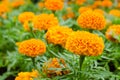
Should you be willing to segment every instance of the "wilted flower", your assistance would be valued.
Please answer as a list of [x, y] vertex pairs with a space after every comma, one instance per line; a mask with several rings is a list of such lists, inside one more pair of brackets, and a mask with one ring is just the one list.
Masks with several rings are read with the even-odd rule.
[[92, 56], [96, 56], [101, 54], [104, 48], [104, 43], [102, 39], [102, 38], [95, 34], [90, 33], [86, 31], [77, 31], [72, 33], [70, 33], [72, 34], [68, 37], [65, 48], [70, 51], [76, 54], [81, 55]]
[[117, 39], [119, 38], [120, 34], [120, 25], [113, 25], [109, 27], [106, 32], [106, 38], [112, 41], [113, 41], [117, 42], [118, 40]]
[[18, 46], [19, 48], [18, 49], [21, 54], [24, 54], [31, 57], [36, 57], [36, 56], [44, 54], [46, 51], [46, 47], [45, 43], [40, 40], [36, 39], [29, 39], [31, 40], [26, 40], [19, 43]]
[[61, 0], [45, 0], [45, 7], [50, 10], [61, 10], [63, 8], [64, 4], [65, 3]]
[[49, 28], [54, 26], [59, 25], [59, 23], [57, 17], [56, 17], [52, 14], [39, 14], [41, 15], [37, 15], [33, 20], [34, 28], [40, 30], [45, 30], [49, 29]]
[[53, 27], [49, 29], [48, 30], [46, 34], [46, 38], [49, 43], [51, 43], [61, 45], [64, 47], [68, 36], [69, 36], [72, 31], [72, 29], [67, 27], [61, 26], [57, 26]]
[[87, 11], [83, 13], [79, 16], [77, 21], [80, 26], [80, 27], [84, 28], [93, 29], [100, 30], [104, 29], [105, 25], [106, 25], [106, 21], [103, 15], [97, 12], [90, 10]]
[[57, 76], [60, 75], [58, 76], [68, 74], [70, 72], [69, 69], [68, 70], [65, 62], [64, 59], [60, 58], [62, 59], [55, 58], [51, 58], [46, 62], [45, 62], [42, 69], [45, 74], [49, 77]]

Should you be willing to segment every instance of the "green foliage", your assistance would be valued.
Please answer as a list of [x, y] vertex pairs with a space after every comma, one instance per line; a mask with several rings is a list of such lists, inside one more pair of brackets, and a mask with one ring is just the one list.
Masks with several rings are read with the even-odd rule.
[[[120, 55], [120, 44], [112, 42], [106, 39], [105, 34], [106, 29], [102, 30], [103, 31], [92, 30], [91, 32], [100, 36], [103, 38], [105, 45], [105, 47], [102, 55], [95, 57], [91, 57], [89, 56], [85, 57], [85, 60], [82, 67], [82, 71], [80, 71], [79, 66], [79, 56], [72, 53], [66, 50], [59, 45], [55, 45], [47, 43], [45, 36], [46, 31], [42, 31], [28, 32], [24, 30], [22, 25], [18, 20], [18, 15], [23, 12], [26, 11], [30, 11], [36, 13], [34, 14], [47, 13], [52, 13], [52, 11], [46, 9], [40, 10], [37, 5], [38, 4], [34, 4], [30, 3], [22, 6], [17, 9], [13, 9], [11, 12], [7, 13], [7, 19], [0, 18], [0, 23], [3, 25], [0, 25], [0, 67], [6, 67], [7, 69], [7, 71], [1, 75], [0, 76], [0, 80], [4, 80], [9, 76], [11, 75], [15, 77], [19, 72], [24, 71], [30, 71], [34, 68], [36, 68], [42, 76], [38, 79], [34, 79], [37, 80], [83, 80], [120, 80]], [[18, 49], [16, 45], [16, 42], [18, 42], [29, 39], [31, 38], [35, 38], [40, 39], [45, 42], [46, 46], [47, 46], [47, 50], [45, 54], [41, 56], [37, 56], [35, 59], [35, 62], [36, 66], [33, 66], [33, 63], [31, 58], [21, 54], [19, 54]], [[60, 76], [56, 76], [52, 78], [48, 78], [42, 71], [42, 67], [44, 63], [45, 62], [50, 58], [55, 58], [53, 57], [62, 58], [65, 60], [67, 66], [70, 71], [70, 73], [65, 75]], [[76, 15], [74, 19], [70, 18], [66, 20], [63, 20], [62, 16], [66, 13], [66, 6], [63, 10], [55, 12], [55, 15], [59, 20], [60, 25], [67, 26], [71, 28], [75, 31], [80, 30], [84, 30], [77, 24], [76, 20], [79, 15], [78, 10], [80, 6], [75, 4], [72, 4], [67, 6], [70, 6], [73, 10], [73, 11], [75, 14]], [[112, 24], [120, 24], [120, 19], [116, 17], [109, 15], [105, 15], [107, 19], [111, 21]], [[89, 3], [92, 4], [94, 0], [86, 0], [91, 2]], [[82, 79], [80, 79], [80, 75], [82, 72]], [[103, 9], [108, 11], [111, 9]], [[120, 42], [120, 38], [119, 36], [119, 40]]]

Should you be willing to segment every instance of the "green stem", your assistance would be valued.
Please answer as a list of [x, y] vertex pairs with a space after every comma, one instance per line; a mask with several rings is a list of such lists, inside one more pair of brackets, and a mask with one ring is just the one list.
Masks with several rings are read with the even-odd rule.
[[[79, 59], [79, 63], [80, 71], [82, 71], [82, 67], [85, 57], [84, 55], [81, 55]], [[82, 75], [80, 72], [80, 77], [81, 79], [81, 75]]]
[[31, 57], [34, 69], [36, 69], [35, 60], [34, 56], [32, 59]]

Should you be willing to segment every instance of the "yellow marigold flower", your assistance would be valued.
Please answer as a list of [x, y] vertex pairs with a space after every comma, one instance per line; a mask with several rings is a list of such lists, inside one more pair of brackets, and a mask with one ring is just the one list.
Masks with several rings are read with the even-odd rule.
[[54, 16], [54, 14], [39, 14], [41, 15], [37, 15], [33, 20], [34, 28], [40, 30], [45, 30], [49, 29], [49, 28], [54, 26], [59, 25], [59, 23], [57, 17]]
[[49, 43], [52, 43], [56, 45], [56, 44], [61, 45], [64, 47], [66, 42], [67, 37], [69, 36], [72, 31], [72, 29], [67, 27], [61, 26], [56, 26], [54, 27], [53, 27], [49, 29], [48, 30], [46, 34], [46, 38]]
[[112, 5], [112, 1], [110, 0], [103, 0], [102, 2], [102, 6], [105, 7], [111, 7]]
[[119, 35], [120, 37], [120, 25], [114, 25], [110, 26], [107, 30], [105, 36], [106, 34], [106, 38], [112, 41], [113, 41], [117, 42], [118, 40], [117, 39]]
[[86, 0], [76, 0], [76, 4], [80, 5], [84, 3]]
[[33, 78], [37, 78], [38, 76], [39, 75], [37, 70], [33, 70], [32, 72], [20, 72], [16, 78], [14, 79], [17, 80], [33, 80]]
[[25, 3], [24, 0], [16, 0], [12, 2], [11, 6], [15, 8], [16, 8], [24, 4]]
[[99, 13], [103, 15], [104, 13], [105, 12], [101, 9], [94, 9], [94, 13], [95, 12]]
[[32, 21], [32, 20], [35, 16], [33, 12], [25, 12], [21, 13], [18, 17], [19, 21], [22, 23], [24, 23], [26, 21]]
[[35, 57], [39, 55], [41, 55], [45, 53], [46, 49], [45, 43], [40, 40], [36, 39], [29, 39], [31, 40], [26, 40], [20, 43], [19, 43], [18, 47], [20, 47], [18, 49], [21, 54], [24, 54], [31, 57]]
[[112, 9], [109, 13], [110, 14], [117, 17], [120, 17], [120, 10], [116, 9]]
[[50, 10], [61, 10], [63, 8], [64, 4], [65, 3], [61, 0], [46, 0], [45, 3], [45, 7]]
[[89, 7], [80, 7], [78, 11], [80, 14], [86, 11], [91, 10], [93, 9]]
[[103, 15], [97, 12], [90, 10], [88, 11], [87, 11], [83, 13], [79, 16], [77, 21], [79, 25], [83, 28], [93, 29], [100, 30], [104, 29], [105, 25], [106, 25], [106, 21]]
[[90, 33], [86, 31], [78, 31], [71, 33], [71, 34], [68, 38], [66, 44], [66, 46], [65, 46], [67, 50], [68, 50], [76, 54], [81, 55], [92, 56], [96, 56], [101, 54], [104, 48], [104, 43], [102, 39], [102, 38], [95, 34]]
[[[62, 59], [55, 58], [51, 58], [46, 62], [44, 64], [42, 70], [45, 74], [49, 77], [60, 75], [64, 75], [69, 73], [70, 71], [68, 69], [65, 69], [66, 68], [67, 68], [66, 63], [65, 63], [64, 59], [60, 58]], [[63, 67], [64, 69], [63, 71]]]

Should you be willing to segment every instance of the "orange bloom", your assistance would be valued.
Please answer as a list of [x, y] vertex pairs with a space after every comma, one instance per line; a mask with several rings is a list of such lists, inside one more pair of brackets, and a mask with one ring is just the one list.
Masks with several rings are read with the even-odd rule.
[[90, 33], [86, 31], [79, 31], [75, 32], [71, 33], [71, 34], [68, 38], [66, 44], [66, 46], [65, 46], [67, 50], [68, 50], [76, 54], [81, 55], [92, 56], [96, 56], [101, 54], [104, 48], [104, 43], [102, 39], [102, 38], [95, 34]]
[[68, 36], [69, 36], [72, 31], [72, 29], [67, 27], [58, 26], [54, 26], [56, 27], [53, 27], [49, 29], [48, 30], [46, 34], [46, 38], [49, 43], [52, 43], [56, 45], [56, 44], [61, 45], [64, 47]]
[[46, 5], [42, 2], [39, 2], [38, 5], [41, 9], [42, 8]]
[[24, 4], [25, 3], [24, 0], [16, 0], [12, 2], [11, 6], [15, 8], [16, 8]]
[[120, 35], [120, 25], [113, 25], [109, 27], [106, 32], [106, 38], [112, 41], [113, 41], [117, 42], [118, 40], [117, 39]]
[[33, 70], [32, 72], [20, 72], [16, 78], [14, 79], [17, 80], [33, 80], [33, 78], [37, 78], [38, 76], [39, 75], [37, 70]]
[[[66, 65], [65, 61], [63, 60], [65, 59], [51, 58], [46, 62], [45, 62], [42, 69], [45, 74], [49, 77], [60, 75], [68, 74], [70, 72], [68, 71], [70, 70], [66, 69], [65, 68], [67, 68]], [[64, 68], [64, 70], [62, 69]], [[61, 67], [61, 65], [62, 65], [62, 66]]]
[[93, 3], [92, 8], [94, 8], [101, 7], [102, 3], [103, 2], [99, 0], [97, 1], [98, 0], [94, 1], [94, 5]]
[[93, 9], [89, 7], [80, 7], [78, 11], [80, 14], [86, 11], [91, 10]]
[[64, 4], [65, 3], [61, 0], [45, 0], [45, 7], [50, 10], [61, 10], [63, 8]]
[[110, 0], [103, 0], [102, 2], [102, 6], [105, 7], [111, 7], [112, 5], [112, 1]]
[[21, 13], [18, 17], [19, 21], [22, 23], [24, 23], [26, 21], [32, 21], [32, 20], [35, 16], [33, 12], [25, 12]]
[[39, 14], [41, 15], [37, 15], [33, 20], [34, 28], [40, 30], [45, 30], [49, 29], [49, 28], [54, 26], [59, 25], [57, 17], [56, 17], [52, 14]]
[[80, 5], [84, 3], [86, 0], [76, 0], [76, 4]]
[[36, 39], [29, 39], [31, 40], [26, 40], [20, 43], [19, 43], [18, 47], [20, 47], [18, 49], [21, 54], [24, 54], [31, 57], [36, 57], [36, 56], [44, 54], [46, 52], [46, 48], [45, 43], [40, 40]]
[[105, 25], [106, 25], [106, 21], [103, 15], [97, 12], [90, 10], [88, 11], [87, 11], [83, 13], [79, 16], [77, 21], [80, 26], [80, 27], [84, 28], [93, 29], [100, 30], [104, 29]]
[[112, 9], [109, 13], [110, 14], [117, 17], [120, 17], [120, 10], [116, 9]]
[[5, 4], [0, 4], [0, 16], [2, 16], [7, 12], [9, 11], [8, 5], [7, 7]]

